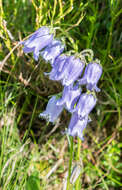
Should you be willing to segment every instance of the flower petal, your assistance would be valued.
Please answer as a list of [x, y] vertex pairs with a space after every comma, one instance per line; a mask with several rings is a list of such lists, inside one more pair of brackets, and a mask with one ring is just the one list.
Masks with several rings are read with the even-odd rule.
[[56, 105], [57, 101], [56, 96], [53, 96], [49, 101], [47, 105], [46, 109], [42, 114], [41, 112], [39, 116], [46, 119], [47, 121], [51, 122], [55, 122], [56, 120], [59, 116], [63, 109], [63, 106], [58, 106]]
[[64, 48], [64, 46], [61, 41], [57, 40], [53, 40], [52, 43], [47, 46], [41, 53], [42, 56], [45, 60], [46, 61], [48, 62], [49, 60], [52, 66], [54, 62], [57, 57], [63, 52]]
[[90, 113], [96, 104], [96, 100], [97, 101], [95, 97], [91, 94], [89, 94], [83, 93], [80, 98], [76, 107], [73, 112], [77, 111], [78, 114], [81, 119], [83, 118]]
[[79, 118], [77, 112], [75, 112], [72, 116], [72, 117], [69, 124], [67, 133], [72, 136], [74, 137], [78, 136], [82, 141], [83, 139], [83, 132], [84, 128], [86, 128], [88, 121], [88, 116], [87, 116], [81, 120]]
[[79, 80], [79, 84], [83, 85], [86, 84], [87, 89], [90, 90], [96, 90], [98, 93], [100, 90], [97, 86], [97, 84], [101, 76], [102, 72], [102, 66], [101, 68], [100, 64], [94, 63], [89, 63], [86, 68], [84, 74], [83, 78]]
[[75, 56], [70, 56], [67, 61], [65, 65], [64, 78], [62, 80], [62, 84], [68, 86], [75, 82], [81, 74], [85, 65], [79, 58], [75, 58]]
[[26, 53], [34, 52], [34, 56], [35, 60], [38, 60], [39, 55], [39, 51], [41, 50], [51, 43], [53, 39], [53, 34], [50, 34], [50, 29], [47, 27], [42, 27], [38, 29], [32, 36], [22, 43], [24, 46], [23, 51]]
[[74, 106], [78, 99], [81, 93], [81, 89], [78, 88], [78, 85], [77, 87], [75, 86], [76, 87], [69, 86], [65, 86], [63, 92], [62, 99], [61, 97], [58, 101], [57, 99], [57, 105], [64, 105], [64, 106], [68, 111], [72, 111], [73, 110]]
[[63, 55], [59, 55], [61, 56], [57, 57], [53, 65], [52, 71], [50, 73], [50, 77], [48, 77], [52, 80], [57, 80], [57, 81], [62, 79], [64, 75], [65, 66], [67, 58], [67, 56]]

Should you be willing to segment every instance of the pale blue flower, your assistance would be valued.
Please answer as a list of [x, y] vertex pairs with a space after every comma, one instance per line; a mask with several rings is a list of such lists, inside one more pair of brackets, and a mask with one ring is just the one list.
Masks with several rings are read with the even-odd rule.
[[80, 98], [74, 110], [73, 111], [73, 112], [77, 112], [80, 118], [82, 119], [83, 118], [90, 113], [95, 106], [96, 105], [96, 101], [97, 101], [95, 97], [91, 94], [84, 93], [82, 94], [81, 94]]
[[52, 43], [51, 43], [41, 52], [41, 56], [42, 56], [44, 60], [48, 62], [48, 60], [53, 67], [53, 64], [56, 58], [63, 52], [64, 48], [64, 44], [62, 44], [62, 42], [58, 40], [53, 40]]
[[51, 122], [55, 122], [59, 116], [62, 111], [64, 107], [62, 105], [60, 106], [56, 105], [57, 101], [57, 100], [56, 96], [52, 96], [52, 97], [49, 101], [47, 105], [46, 110], [44, 112], [40, 113], [39, 117], [45, 118], [47, 121]]
[[101, 76], [102, 72], [102, 66], [101, 68], [100, 64], [94, 63], [89, 63], [86, 67], [83, 78], [79, 80], [79, 84], [84, 85], [86, 85], [86, 88], [89, 90], [96, 90], [98, 93], [100, 90], [97, 86], [97, 84]]
[[68, 86], [72, 84], [79, 78], [82, 73], [83, 69], [85, 65], [80, 59], [75, 57], [76, 56], [71, 56], [67, 57], [65, 56], [61, 56], [57, 59], [59, 60], [56, 60], [56, 65], [55, 62], [52, 70], [50, 74], [50, 79], [55, 80], [61, 80], [61, 81], [64, 86]]
[[57, 57], [53, 65], [53, 67], [50, 73], [49, 72], [49, 77], [51, 80], [55, 80], [58, 81], [62, 79], [64, 75], [64, 71], [67, 58], [67, 56], [65, 55], [59, 55], [61, 56]]
[[63, 92], [63, 94], [61, 98], [57, 100], [57, 105], [64, 105], [64, 106], [68, 111], [72, 111], [74, 107], [74, 106], [78, 99], [81, 93], [81, 88], [80, 90], [76, 84], [73, 88], [73, 86], [65, 86]]
[[77, 112], [74, 112], [72, 116], [68, 127], [67, 134], [74, 137], [79, 137], [82, 141], [83, 139], [83, 131], [86, 127], [88, 122], [88, 116], [86, 115], [83, 119], [79, 118], [79, 116]]
[[62, 84], [68, 86], [75, 82], [80, 76], [82, 73], [83, 69], [85, 65], [80, 59], [75, 57], [76, 56], [71, 56], [67, 59], [64, 70], [64, 75], [62, 79]]
[[26, 54], [27, 53], [33, 52], [34, 59], [37, 61], [39, 57], [39, 54], [40, 50], [41, 50], [51, 43], [53, 39], [53, 34], [51, 34], [51, 29], [47, 27], [44, 26], [38, 29], [38, 30], [34, 32], [34, 34], [21, 44], [25, 45], [24, 46], [23, 50]]

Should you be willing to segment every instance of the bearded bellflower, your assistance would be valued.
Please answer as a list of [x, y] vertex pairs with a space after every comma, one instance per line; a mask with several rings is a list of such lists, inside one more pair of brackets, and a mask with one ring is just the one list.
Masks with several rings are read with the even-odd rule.
[[57, 100], [57, 104], [55, 104], [59, 106], [63, 105], [61, 106], [65, 105], [64, 106], [68, 111], [72, 111], [74, 107], [74, 106], [78, 99], [81, 93], [81, 88], [80, 90], [76, 84], [73, 88], [73, 86], [65, 86], [63, 92], [63, 94], [61, 98]]
[[74, 137], [78, 136], [82, 141], [83, 139], [83, 132], [84, 128], [86, 128], [88, 121], [88, 115], [86, 115], [83, 119], [79, 118], [79, 116], [77, 112], [74, 112], [72, 116], [68, 127], [67, 134]]
[[40, 113], [39, 117], [45, 118], [47, 121], [51, 122], [55, 122], [59, 116], [62, 111], [64, 107], [64, 106], [61, 105], [61, 106], [56, 105], [57, 101], [57, 100], [56, 96], [52, 96], [52, 97], [48, 102], [46, 109], [44, 112]]
[[68, 86], [74, 83], [79, 77], [82, 73], [83, 69], [85, 65], [80, 59], [75, 57], [76, 56], [72, 56], [68, 57], [68, 58], [65, 65], [64, 72], [62, 80], [62, 84], [66, 86]]
[[64, 48], [64, 46], [61, 41], [57, 40], [53, 40], [52, 43], [51, 43], [41, 52], [41, 56], [42, 56], [44, 60], [48, 62], [48, 60], [53, 67], [53, 64], [56, 58], [63, 52]]
[[80, 98], [76, 106], [73, 111], [73, 112], [77, 112], [79, 117], [80, 118], [82, 119], [83, 118], [90, 113], [95, 106], [96, 105], [96, 101], [97, 101], [95, 97], [91, 94], [90, 94], [85, 93], [81, 94]]
[[53, 34], [51, 33], [51, 29], [47, 27], [44, 26], [38, 29], [38, 30], [34, 32], [34, 34], [25, 41], [21, 43], [24, 45], [23, 51], [26, 53], [34, 52], [33, 53], [34, 59], [37, 61], [39, 57], [39, 54], [40, 50], [41, 50], [51, 43], [53, 39]]
[[57, 61], [56, 59], [57, 64], [54, 64], [53, 68], [50, 74], [50, 79], [55, 80], [61, 80], [61, 81], [64, 86], [68, 86], [72, 84], [78, 79], [82, 72], [85, 65], [80, 59], [75, 57], [76, 56], [71, 56], [67, 57], [65, 56], [61, 56], [63, 57], [59, 57]]
[[53, 67], [50, 73], [49, 72], [49, 77], [51, 80], [55, 80], [58, 81], [62, 79], [63, 77], [63, 73], [64, 75], [63, 71], [64, 71], [67, 58], [67, 56], [65, 55], [59, 55], [61, 56], [57, 57], [53, 65]]
[[86, 85], [86, 88], [89, 90], [96, 90], [98, 93], [100, 90], [97, 86], [97, 84], [101, 76], [102, 72], [102, 66], [101, 68], [100, 64], [94, 63], [95, 62], [91, 63], [90, 63], [86, 66], [83, 78], [79, 80], [79, 84], [84, 85]]

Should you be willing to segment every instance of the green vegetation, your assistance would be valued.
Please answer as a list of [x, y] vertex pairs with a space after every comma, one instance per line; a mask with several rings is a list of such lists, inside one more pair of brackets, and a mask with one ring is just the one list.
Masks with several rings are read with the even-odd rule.
[[85, 1], [75, 0], [18, 0], [0, 0], [0, 190], [60, 190], [64, 188], [66, 175], [68, 168], [70, 155], [68, 145], [69, 141], [66, 136], [61, 133], [68, 125], [70, 117], [65, 109], [60, 119], [55, 126], [43, 120], [38, 117], [39, 113], [44, 110], [49, 98], [49, 96], [61, 92], [62, 88], [59, 83], [50, 81], [43, 73], [51, 70], [50, 65], [44, 63], [41, 59], [36, 63], [31, 54], [25, 55], [22, 50], [22, 46], [18, 46], [18, 42], [29, 35], [42, 25], [51, 25], [54, 27], [58, 27], [56, 36], [64, 39], [67, 46], [66, 51], [74, 50], [75, 52], [79, 52], [84, 49], [89, 48], [93, 50], [96, 57], [101, 60], [103, 68], [103, 74], [99, 84], [101, 91], [98, 96], [98, 103], [95, 109], [91, 115], [92, 121], [85, 131], [85, 141], [77, 148], [77, 140], [74, 140], [73, 155], [73, 167], [79, 159], [81, 164], [83, 165], [81, 174], [79, 178], [79, 183], [75, 184], [69, 184], [71, 190], [80, 189], [90, 190], [99, 189], [111, 190], [116, 189], [120, 189], [121, 184], [120, 179], [121, 172], [120, 153], [120, 149], [122, 145], [120, 142], [120, 135], [122, 120], [121, 116], [122, 98], [122, 77], [121, 72], [122, 62], [122, 58], [120, 54], [120, 43], [122, 36], [120, 25], [120, 16], [122, 12], [120, 4], [120, 0], [89, 0]]

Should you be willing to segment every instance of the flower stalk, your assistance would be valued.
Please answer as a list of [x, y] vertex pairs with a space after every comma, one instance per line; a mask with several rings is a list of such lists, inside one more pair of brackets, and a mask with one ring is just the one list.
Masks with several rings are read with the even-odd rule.
[[[77, 150], [77, 152], [76, 159], [78, 163], [80, 160], [80, 156], [81, 144], [81, 140], [78, 136], [77, 140], [78, 138]], [[80, 182], [81, 174], [80, 174], [76, 182], [76, 190], [80, 190], [81, 188]]]
[[70, 153], [69, 164], [68, 175], [67, 182], [67, 186], [66, 190], [71, 190], [70, 186], [70, 182], [71, 170], [73, 157], [73, 137], [69, 137], [70, 139]]

